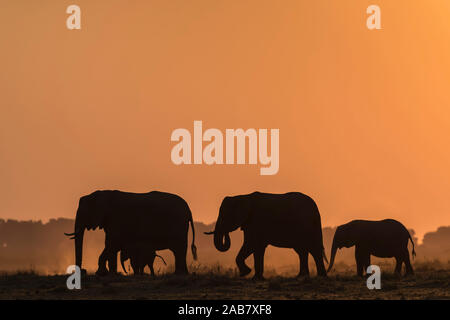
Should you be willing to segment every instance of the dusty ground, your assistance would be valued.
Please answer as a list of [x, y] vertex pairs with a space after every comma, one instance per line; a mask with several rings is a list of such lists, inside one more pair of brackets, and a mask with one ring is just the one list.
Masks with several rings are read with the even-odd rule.
[[0, 274], [0, 299], [450, 299], [450, 269], [416, 271], [416, 276], [399, 278], [391, 273], [382, 273], [382, 290], [369, 290], [366, 286], [366, 280], [354, 276], [351, 272], [331, 273], [327, 279], [313, 277], [300, 279], [292, 277], [270, 276], [266, 281], [254, 281], [250, 279], [243, 279], [236, 276], [235, 271], [231, 270], [211, 270], [205, 273], [195, 273], [185, 277], [181, 277], [170, 275], [161, 275], [154, 278], [147, 276], [126, 276], [120, 275], [101, 278], [91, 275], [82, 278], [82, 290], [68, 290], [66, 286], [67, 275], [48, 276], [38, 275], [32, 272], [21, 272], [14, 274]]

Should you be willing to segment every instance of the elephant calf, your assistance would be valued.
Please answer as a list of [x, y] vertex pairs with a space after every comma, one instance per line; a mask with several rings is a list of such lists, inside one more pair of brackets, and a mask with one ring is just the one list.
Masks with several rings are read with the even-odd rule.
[[155, 257], [159, 257], [165, 265], [167, 265], [163, 257], [157, 254], [155, 250], [144, 246], [134, 246], [129, 248], [121, 250], [120, 255], [120, 261], [123, 269], [125, 273], [127, 273], [124, 264], [126, 260], [130, 259], [130, 263], [132, 268], [135, 275], [140, 275], [144, 274], [144, 268], [148, 265], [152, 276], [155, 276], [153, 265]]
[[355, 256], [357, 268], [357, 275], [362, 276], [364, 271], [370, 264], [370, 255], [383, 258], [395, 257], [396, 261], [395, 273], [401, 274], [402, 265], [404, 262], [406, 269], [406, 274], [413, 274], [413, 269], [410, 262], [408, 247], [408, 241], [410, 240], [413, 246], [412, 253], [413, 257], [415, 256], [414, 243], [408, 231], [402, 223], [392, 219], [387, 219], [379, 221], [355, 220], [338, 227], [335, 233], [332, 245], [331, 254], [331, 259], [328, 271], [329, 272], [333, 265], [337, 250], [343, 247], [349, 248], [355, 245]]

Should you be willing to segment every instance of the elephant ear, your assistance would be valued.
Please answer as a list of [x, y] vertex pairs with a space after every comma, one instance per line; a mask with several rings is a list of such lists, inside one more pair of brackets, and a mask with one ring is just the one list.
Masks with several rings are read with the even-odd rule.
[[97, 227], [101, 229], [104, 228], [107, 220], [107, 216], [110, 210], [111, 206], [112, 196], [111, 192], [107, 191], [98, 191], [92, 194], [91, 203], [91, 209], [89, 222], [89, 229], [96, 229]]
[[241, 231], [246, 229], [251, 225], [253, 216], [254, 208], [252, 199], [254, 199], [251, 197], [245, 197], [241, 199], [240, 217], [240, 221], [239, 223], [241, 227]]
[[361, 225], [355, 222], [350, 222], [350, 223], [346, 225], [347, 232], [353, 242], [353, 246], [354, 245], [360, 242], [363, 237], [364, 230], [359, 226]]

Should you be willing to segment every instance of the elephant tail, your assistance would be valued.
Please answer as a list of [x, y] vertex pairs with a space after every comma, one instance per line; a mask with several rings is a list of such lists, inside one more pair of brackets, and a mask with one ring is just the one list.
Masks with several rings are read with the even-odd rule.
[[409, 240], [411, 241], [412, 245], [412, 254], [413, 260], [416, 255], [415, 249], [414, 247], [414, 243], [412, 238], [410, 234], [409, 233], [408, 231]]
[[191, 249], [194, 261], [195, 259], [196, 261], [198, 257], [197, 254], [197, 249], [195, 245], [195, 229], [193, 220], [191, 211], [189, 209], [189, 221], [191, 225], [192, 231], [192, 240]]

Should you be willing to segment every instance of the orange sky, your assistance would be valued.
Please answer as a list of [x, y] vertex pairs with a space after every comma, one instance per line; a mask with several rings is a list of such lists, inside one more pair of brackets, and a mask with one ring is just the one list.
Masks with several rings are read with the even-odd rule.
[[[97, 189], [118, 189], [137, 192], [161, 190], [179, 194], [189, 202], [196, 221], [213, 222], [216, 217], [223, 196], [256, 191], [274, 192], [301, 191], [311, 196], [318, 202], [324, 226], [335, 226], [356, 218], [379, 219], [389, 217], [398, 219], [421, 235], [441, 225], [450, 225], [450, 108], [450, 2], [446, 0], [395, 0], [304, 1], [228, 0], [90, 1], [84, 0], [58, 1], [0, 0], [0, 109], [0, 218], [45, 219], [56, 217], [74, 217], [78, 198]], [[194, 120], [202, 120], [204, 128], [280, 128], [280, 170], [276, 176], [260, 176], [258, 166], [174, 166], [170, 159], [170, 133], [177, 128], [192, 128]], [[82, 31], [66, 30], [66, 7], [74, 2], [82, 8]], [[365, 10], [369, 4], [378, 4], [382, 11], [382, 30], [368, 31]]]

